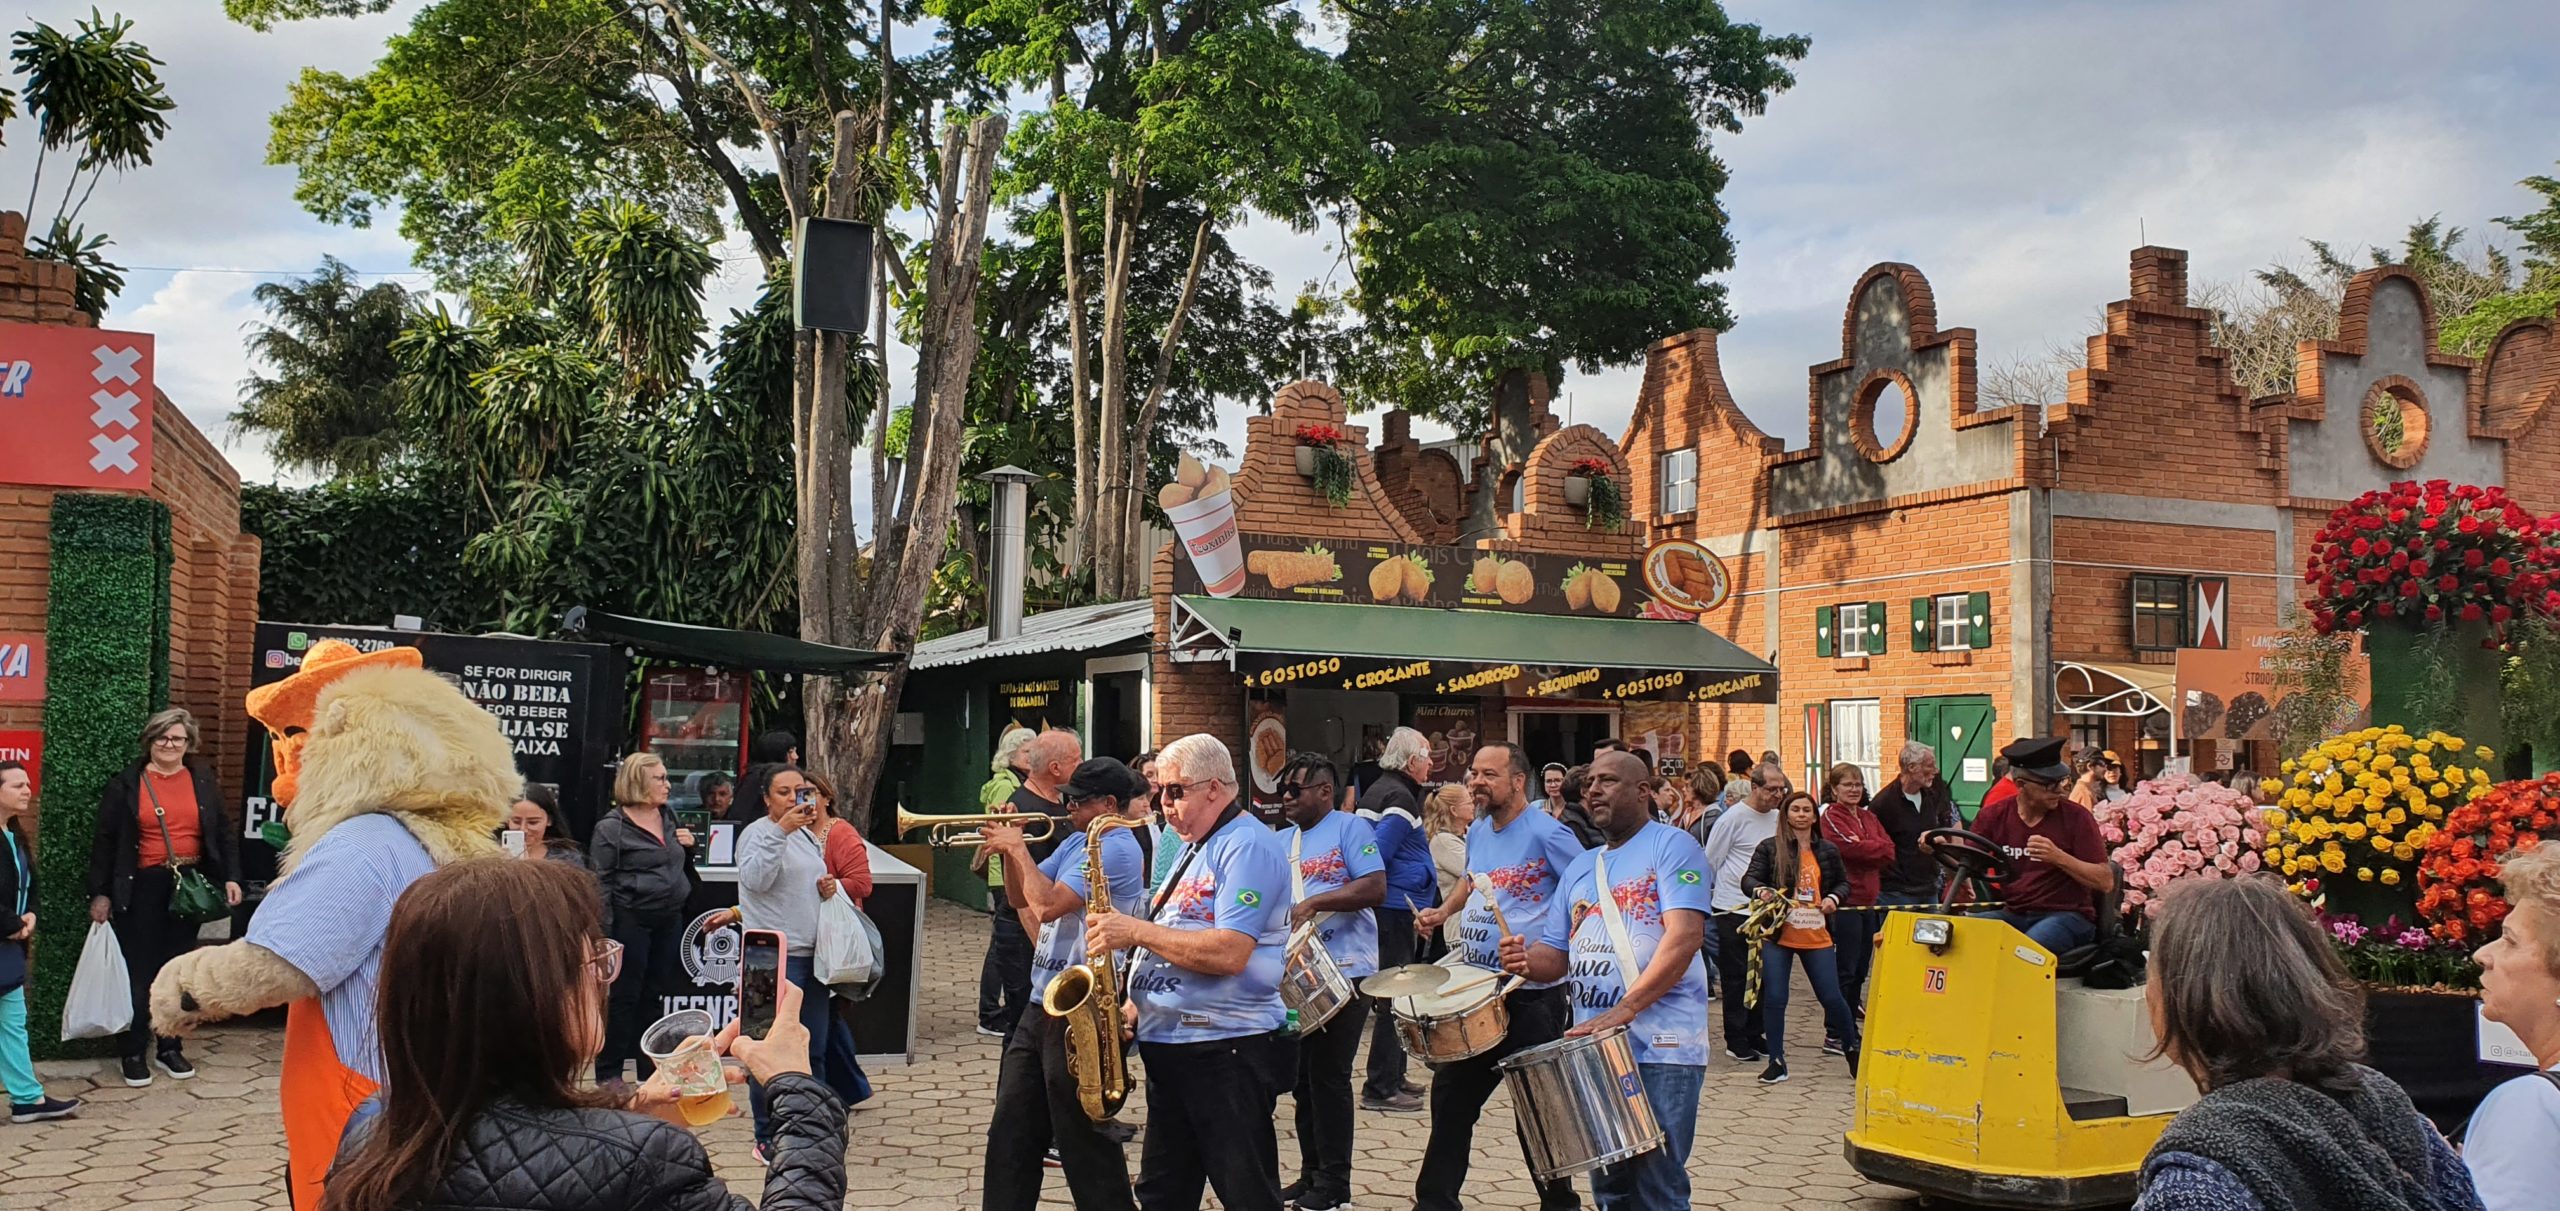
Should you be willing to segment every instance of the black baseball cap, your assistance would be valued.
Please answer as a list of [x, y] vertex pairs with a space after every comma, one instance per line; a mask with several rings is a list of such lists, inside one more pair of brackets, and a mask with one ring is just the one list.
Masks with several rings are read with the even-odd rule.
[[1142, 797], [1147, 793], [1148, 784], [1125, 764], [1115, 758], [1097, 757], [1085, 761], [1078, 765], [1061, 789], [1062, 800], [1073, 802], [1107, 796], [1125, 803]]

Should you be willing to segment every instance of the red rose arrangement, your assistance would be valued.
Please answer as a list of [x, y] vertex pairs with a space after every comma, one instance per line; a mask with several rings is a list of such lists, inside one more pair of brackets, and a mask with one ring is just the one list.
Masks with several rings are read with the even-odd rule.
[[2334, 512], [2313, 541], [2305, 577], [2313, 595], [2312, 620], [2321, 634], [2392, 620], [2417, 625], [2446, 621], [2485, 621], [2495, 629], [2523, 613], [2560, 614], [2560, 589], [2554, 589], [2554, 569], [2560, 567], [2560, 545], [2545, 546], [2545, 537], [2560, 531], [2560, 518], [2538, 519], [2498, 488], [2436, 482], [2402, 482], [2366, 494]]
[[2511, 853], [2538, 845], [2560, 819], [2560, 772], [2534, 780], [2501, 783], [2449, 813], [2422, 853], [2419, 866], [2419, 914], [2436, 938], [2456, 945], [2477, 946], [2490, 941], [2511, 909], [2498, 879], [2501, 860]]
[[1604, 459], [1595, 457], [1586, 457], [1578, 460], [1572, 465], [1571, 474], [1579, 476], [1605, 477], [1613, 474], [1613, 465]]
[[1313, 423], [1299, 425], [1293, 434], [1299, 445], [1327, 447], [1340, 445], [1348, 440], [1348, 435], [1341, 427], [1329, 424]]

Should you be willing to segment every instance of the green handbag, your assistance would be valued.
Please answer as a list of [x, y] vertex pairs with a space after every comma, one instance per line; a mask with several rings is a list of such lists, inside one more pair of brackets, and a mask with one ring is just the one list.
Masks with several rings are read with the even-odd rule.
[[[230, 909], [223, 892], [212, 884], [196, 866], [177, 864], [172, 860], [173, 886], [169, 906], [170, 915], [183, 922], [200, 924], [228, 916]], [[151, 799], [156, 821], [163, 836], [164, 850], [174, 860], [174, 846], [166, 825], [166, 816], [146, 773], [143, 777], [144, 789]]]

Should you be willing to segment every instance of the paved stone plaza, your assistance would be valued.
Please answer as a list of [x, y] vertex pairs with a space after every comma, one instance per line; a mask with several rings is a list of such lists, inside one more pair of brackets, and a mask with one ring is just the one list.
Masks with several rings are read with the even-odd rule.
[[[76, 1121], [0, 1127], [0, 1208], [9, 1211], [106, 1211], [132, 1204], [159, 1204], [199, 1211], [283, 1209], [283, 1142], [274, 1110], [282, 1030], [238, 1025], [215, 1030], [189, 1046], [201, 1075], [184, 1084], [162, 1077], [149, 1089], [125, 1089], [104, 1062], [42, 1064], [53, 1093], [90, 1102]], [[977, 1208], [979, 1162], [998, 1046], [974, 1033], [975, 980], [987, 930], [982, 917], [938, 901], [930, 908], [916, 1063], [871, 1067], [878, 1096], [852, 1118], [847, 1207], [947, 1211]], [[1768, 1089], [1754, 1083], [1758, 1068], [1718, 1059], [1709, 1071], [1692, 1168], [1699, 1207], [1883, 1210], [1912, 1206], [1909, 1196], [1860, 1180], [1839, 1157], [1851, 1085], [1841, 1061], [1818, 1055], [1819, 1017], [1804, 1015], [1814, 998], [1800, 994], [1791, 1028], [1794, 1080]], [[1355, 1205], [1368, 1211], [1408, 1208], [1426, 1127], [1424, 1116], [1360, 1113]], [[1528, 1208], [1536, 1203], [1512, 1139], [1509, 1098], [1499, 1094], [1487, 1108], [1466, 1199], [1471, 1208]], [[746, 1120], [733, 1117], [705, 1134], [721, 1176], [752, 1198], [757, 1189]], [[1285, 1098], [1279, 1113], [1282, 1155], [1293, 1165], [1296, 1149]], [[1050, 1205], [1067, 1206], [1062, 1180], [1052, 1179]], [[1131, 1100], [1127, 1118], [1144, 1122], [1142, 1093]]]

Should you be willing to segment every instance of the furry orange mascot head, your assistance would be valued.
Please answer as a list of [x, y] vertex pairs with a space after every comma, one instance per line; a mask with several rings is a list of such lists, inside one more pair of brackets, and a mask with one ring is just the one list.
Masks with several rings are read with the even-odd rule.
[[423, 655], [417, 648], [401, 646], [366, 653], [341, 640], [324, 639], [310, 646], [298, 671], [284, 680], [252, 690], [245, 699], [247, 712], [269, 730], [275, 773], [271, 793], [276, 802], [290, 806], [297, 799], [303, 743], [315, 720], [316, 703], [323, 691], [350, 672], [370, 667], [422, 668]]

